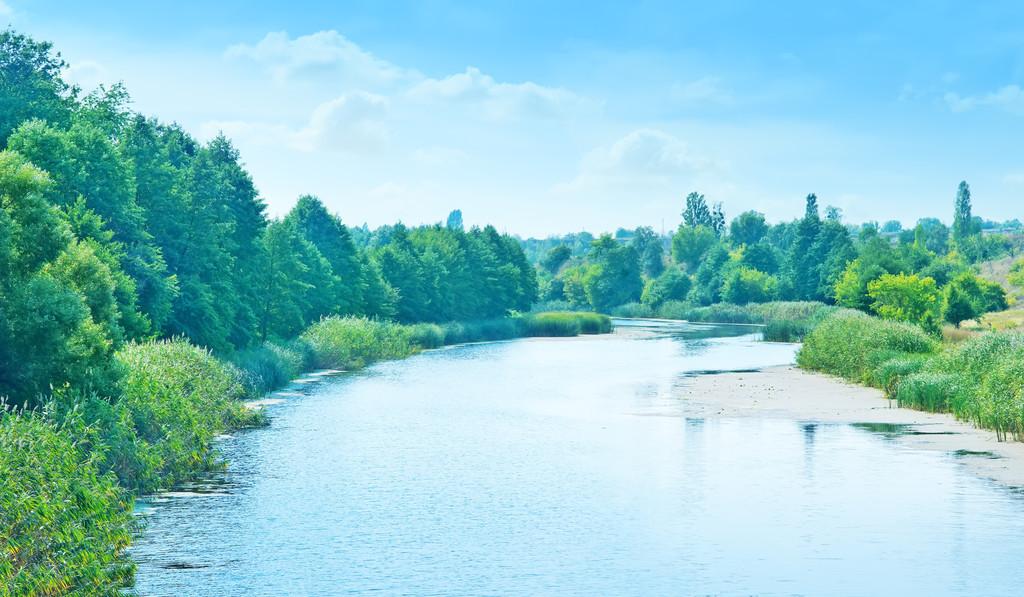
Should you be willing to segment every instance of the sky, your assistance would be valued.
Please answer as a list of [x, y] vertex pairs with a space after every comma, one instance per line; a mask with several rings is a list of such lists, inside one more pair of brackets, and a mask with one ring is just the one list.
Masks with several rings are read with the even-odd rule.
[[178, 123], [204, 141], [222, 132], [234, 141], [273, 217], [286, 213], [301, 194], [316, 194], [349, 225], [442, 222], [451, 209], [460, 208], [468, 225], [492, 223], [502, 231], [528, 236], [646, 226], [675, 229], [687, 193], [694, 190], [723, 205], [728, 218], [751, 208], [778, 222], [802, 215], [805, 194], [815, 192], [821, 205], [837, 206], [849, 222], [901, 220], [906, 226], [927, 215], [950, 221], [958, 182], [966, 179], [972, 187], [975, 214], [998, 221], [1024, 215], [1024, 2], [647, 2], [338, 2], [293, 0], [281, 3], [179, 0], [162, 6], [124, 1], [0, 0], [0, 24], [52, 42], [70, 65], [66, 76], [85, 90], [120, 81], [128, 87], [136, 111]]

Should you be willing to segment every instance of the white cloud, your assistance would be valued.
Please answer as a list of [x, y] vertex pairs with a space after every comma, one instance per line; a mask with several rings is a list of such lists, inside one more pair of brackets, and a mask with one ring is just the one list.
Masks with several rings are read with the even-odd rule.
[[243, 144], [263, 145], [283, 145], [299, 152], [329, 151], [363, 153], [379, 149], [387, 144], [390, 136], [386, 123], [389, 105], [387, 98], [364, 92], [353, 92], [323, 103], [316, 107], [305, 124], [299, 127], [259, 122], [231, 121], [213, 121], [202, 124], [201, 137], [209, 138], [221, 132]]
[[574, 107], [584, 103], [583, 99], [571, 92], [564, 89], [543, 86], [529, 81], [521, 83], [503, 83], [473, 67], [467, 67], [465, 71], [439, 79], [428, 78], [413, 86], [408, 92], [407, 96], [417, 102], [454, 104], [459, 103], [474, 104], [480, 108], [483, 115], [490, 118], [501, 119], [519, 116], [545, 117], [563, 114]]
[[283, 80], [294, 76], [327, 74], [338, 75], [350, 81], [365, 84], [387, 84], [415, 74], [401, 68], [366, 51], [336, 31], [330, 30], [292, 38], [285, 32], [271, 32], [255, 45], [237, 44], [228, 48], [225, 54], [228, 58], [250, 60], [267, 67], [277, 80]]
[[683, 141], [668, 133], [654, 129], [639, 129], [631, 132], [610, 145], [597, 148], [586, 155], [582, 162], [579, 174], [570, 182], [558, 186], [555, 190], [606, 190], [611, 188], [650, 187], [675, 187], [679, 182], [691, 181], [718, 168], [713, 161], [695, 155]]
[[1024, 114], [1024, 89], [1015, 84], [1010, 84], [988, 94], [972, 96], [962, 96], [952, 92], [945, 94], [944, 98], [950, 109], [954, 112], [965, 112], [980, 107], [993, 107], [1017, 114]]
[[688, 105], [730, 105], [734, 103], [735, 99], [731, 93], [723, 87], [720, 79], [716, 77], [704, 77], [684, 84], [676, 82], [671, 89], [671, 96], [677, 102]]
[[3, 0], [0, 0], [0, 17], [12, 16], [13, 12], [12, 8]]

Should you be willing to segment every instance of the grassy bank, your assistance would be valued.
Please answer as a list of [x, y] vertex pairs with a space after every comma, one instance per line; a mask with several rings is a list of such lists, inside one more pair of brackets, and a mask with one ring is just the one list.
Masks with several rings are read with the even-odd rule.
[[298, 338], [287, 343], [268, 343], [258, 348], [239, 353], [234, 360], [248, 395], [256, 397], [279, 387], [311, 368], [356, 369], [376, 361], [406, 357], [420, 350], [473, 342], [506, 340], [527, 337], [558, 337], [611, 332], [612, 324], [608, 316], [587, 312], [541, 312], [505, 318], [436, 324], [428, 323], [404, 325], [352, 317], [328, 317], [311, 326]]
[[841, 310], [826, 318], [806, 338], [798, 356], [798, 363], [802, 368], [838, 375], [852, 381], [880, 388], [901, 406], [936, 412], [949, 412], [980, 427], [994, 430], [999, 439], [1024, 439], [1024, 334], [1017, 332], [991, 332], [954, 344], [938, 342], [916, 326], [882, 320], [856, 311]]
[[60, 387], [39, 412], [0, 411], [0, 564], [0, 595], [117, 594], [118, 587], [130, 585], [135, 569], [124, 553], [135, 531], [131, 509], [134, 496], [166, 488], [223, 465], [214, 448], [217, 434], [266, 422], [261, 413], [244, 408], [243, 399], [258, 397], [313, 368], [357, 369], [377, 361], [407, 357], [423, 349], [456, 343], [533, 336], [572, 336], [585, 333], [610, 332], [610, 318], [592, 313], [538, 313], [513, 318], [445, 324], [403, 325], [361, 318], [327, 317], [309, 327], [300, 337], [290, 342], [266, 344], [237, 354], [230, 364], [181, 339], [128, 344], [115, 355], [120, 382], [105, 396]]

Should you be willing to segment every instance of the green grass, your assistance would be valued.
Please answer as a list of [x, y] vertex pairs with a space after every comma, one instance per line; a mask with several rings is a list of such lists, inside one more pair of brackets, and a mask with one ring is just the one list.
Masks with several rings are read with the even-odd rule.
[[806, 338], [798, 356], [798, 364], [803, 368], [834, 374], [853, 381], [880, 388], [901, 406], [935, 412], [950, 412], [958, 418], [995, 431], [999, 440], [1024, 438], [1024, 334], [1017, 332], [989, 332], [955, 343], [940, 344], [916, 326], [883, 320], [854, 311], [840, 310], [823, 320]]
[[532, 314], [525, 317], [525, 335], [530, 336], [564, 337], [575, 336], [582, 334], [601, 334], [610, 332], [612, 328], [611, 318], [605, 315], [591, 312], [548, 312]]
[[314, 363], [316, 367], [338, 369], [357, 369], [380, 360], [403, 358], [415, 353], [419, 349], [413, 343], [412, 331], [408, 326], [364, 318], [331, 316], [322, 319], [311, 326], [300, 337], [310, 345], [315, 356]]
[[101, 474], [98, 464], [99, 454], [73, 440], [73, 435], [37, 414], [0, 412], [0, 595], [117, 595], [120, 587], [131, 586], [135, 568], [125, 553], [136, 527], [131, 511], [131, 496], [119, 486], [113, 476]]
[[859, 383], [872, 384], [875, 380], [874, 368], [893, 358], [909, 355], [935, 353], [940, 346], [920, 328], [911, 324], [883, 320], [857, 311], [842, 309], [830, 314], [806, 336], [797, 358], [798, 364], [803, 368], [831, 373]]

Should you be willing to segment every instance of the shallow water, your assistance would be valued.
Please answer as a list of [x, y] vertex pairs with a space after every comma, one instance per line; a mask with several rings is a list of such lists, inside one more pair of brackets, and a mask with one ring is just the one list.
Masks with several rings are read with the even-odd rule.
[[272, 427], [238, 434], [222, 444], [231, 467], [217, 479], [140, 503], [149, 527], [132, 551], [139, 564], [137, 590], [144, 595], [535, 595], [820, 594], [1020, 595], [1024, 571], [1024, 498], [973, 476], [961, 465], [964, 458], [985, 456], [914, 451], [890, 440], [896, 431], [770, 419], [689, 419], [672, 390], [685, 376], [790, 363], [794, 345], [758, 343], [750, 328], [693, 326], [648, 329], [634, 325], [611, 336], [528, 340], [448, 348], [303, 385], [270, 409]]

